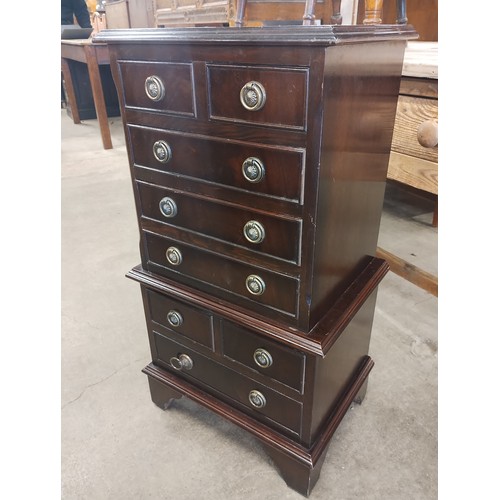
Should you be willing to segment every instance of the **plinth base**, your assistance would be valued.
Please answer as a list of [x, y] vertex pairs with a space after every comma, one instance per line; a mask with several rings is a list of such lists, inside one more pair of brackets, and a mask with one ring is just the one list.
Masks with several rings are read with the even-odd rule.
[[142, 370], [148, 377], [152, 401], [159, 407], [164, 410], [168, 408], [174, 399], [178, 399], [185, 396], [211, 410], [254, 435], [263, 444], [266, 451], [275, 464], [288, 486], [307, 497], [311, 492], [319, 477], [330, 441], [334, 433], [353, 401], [361, 402], [366, 390], [366, 384], [368, 375], [374, 365], [373, 360], [367, 355], [339, 403], [326, 421], [312, 447], [307, 448], [233, 407], [171, 373], [151, 363]]

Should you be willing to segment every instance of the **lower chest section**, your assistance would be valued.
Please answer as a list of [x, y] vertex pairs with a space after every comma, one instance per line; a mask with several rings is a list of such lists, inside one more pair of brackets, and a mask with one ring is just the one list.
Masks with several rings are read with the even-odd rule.
[[152, 361], [158, 368], [229, 405], [275, 431], [307, 446], [314, 442], [331, 413], [342, 398], [367, 353], [371, 324], [367, 319], [372, 313], [374, 297], [366, 302], [324, 358], [312, 353], [293, 342], [293, 335], [286, 339], [273, 334], [273, 327], [258, 320], [236, 315], [221, 308], [200, 307], [196, 299], [182, 298], [177, 294], [142, 284], [141, 288], [149, 338]]

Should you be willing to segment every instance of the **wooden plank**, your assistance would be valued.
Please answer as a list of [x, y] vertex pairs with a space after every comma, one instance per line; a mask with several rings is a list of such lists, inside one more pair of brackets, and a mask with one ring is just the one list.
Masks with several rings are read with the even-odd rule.
[[432, 294], [437, 297], [438, 295], [438, 278], [431, 274], [387, 251], [378, 247], [377, 249], [376, 256], [385, 260], [389, 265], [392, 272]]
[[427, 78], [403, 77], [401, 81], [400, 90], [400, 95], [409, 95], [419, 97], [426, 97], [436, 99], [438, 99], [438, 80]]
[[392, 151], [390, 157], [387, 178], [433, 194], [438, 194], [438, 165], [439, 164], [411, 156]]

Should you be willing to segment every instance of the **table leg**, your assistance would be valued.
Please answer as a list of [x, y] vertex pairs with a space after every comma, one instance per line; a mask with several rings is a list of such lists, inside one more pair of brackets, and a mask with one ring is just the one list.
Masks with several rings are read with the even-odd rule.
[[104, 96], [95, 47], [89, 46], [85, 46], [84, 48], [92, 91], [97, 117], [100, 128], [103, 145], [104, 149], [113, 149]]
[[81, 123], [76, 96], [74, 90], [74, 86], [68, 62], [65, 58], [61, 58], [61, 67], [65, 84], [65, 87], [68, 99], [72, 117], [75, 124]]

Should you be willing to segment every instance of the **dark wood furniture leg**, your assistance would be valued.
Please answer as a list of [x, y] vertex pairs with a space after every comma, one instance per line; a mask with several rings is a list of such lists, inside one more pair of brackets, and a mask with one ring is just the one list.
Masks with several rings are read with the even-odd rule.
[[161, 383], [154, 379], [148, 376], [148, 380], [150, 389], [151, 398], [154, 404], [163, 410], [168, 409], [174, 399], [180, 399], [183, 395], [170, 387], [166, 385]]
[[264, 449], [268, 455], [272, 460], [280, 473], [281, 476], [288, 486], [303, 495], [308, 497], [319, 478], [322, 467], [325, 459], [328, 445], [323, 451], [320, 457], [315, 464], [309, 463], [309, 464], [296, 460], [289, 455], [281, 452], [272, 447], [264, 445]]
[[65, 84], [65, 87], [69, 103], [68, 103], [71, 111], [71, 115], [75, 124], [81, 123], [78, 107], [77, 101], [75, 93], [74, 86], [68, 62], [65, 58], [61, 58], [61, 67]]
[[105, 101], [96, 53], [96, 48], [92, 46], [84, 46], [85, 53], [94, 102], [102, 140], [104, 149], [112, 149], [112, 144]]
[[368, 379], [366, 379], [361, 388], [355, 397], [353, 401], [358, 404], [361, 404], [367, 392], [368, 383]]

